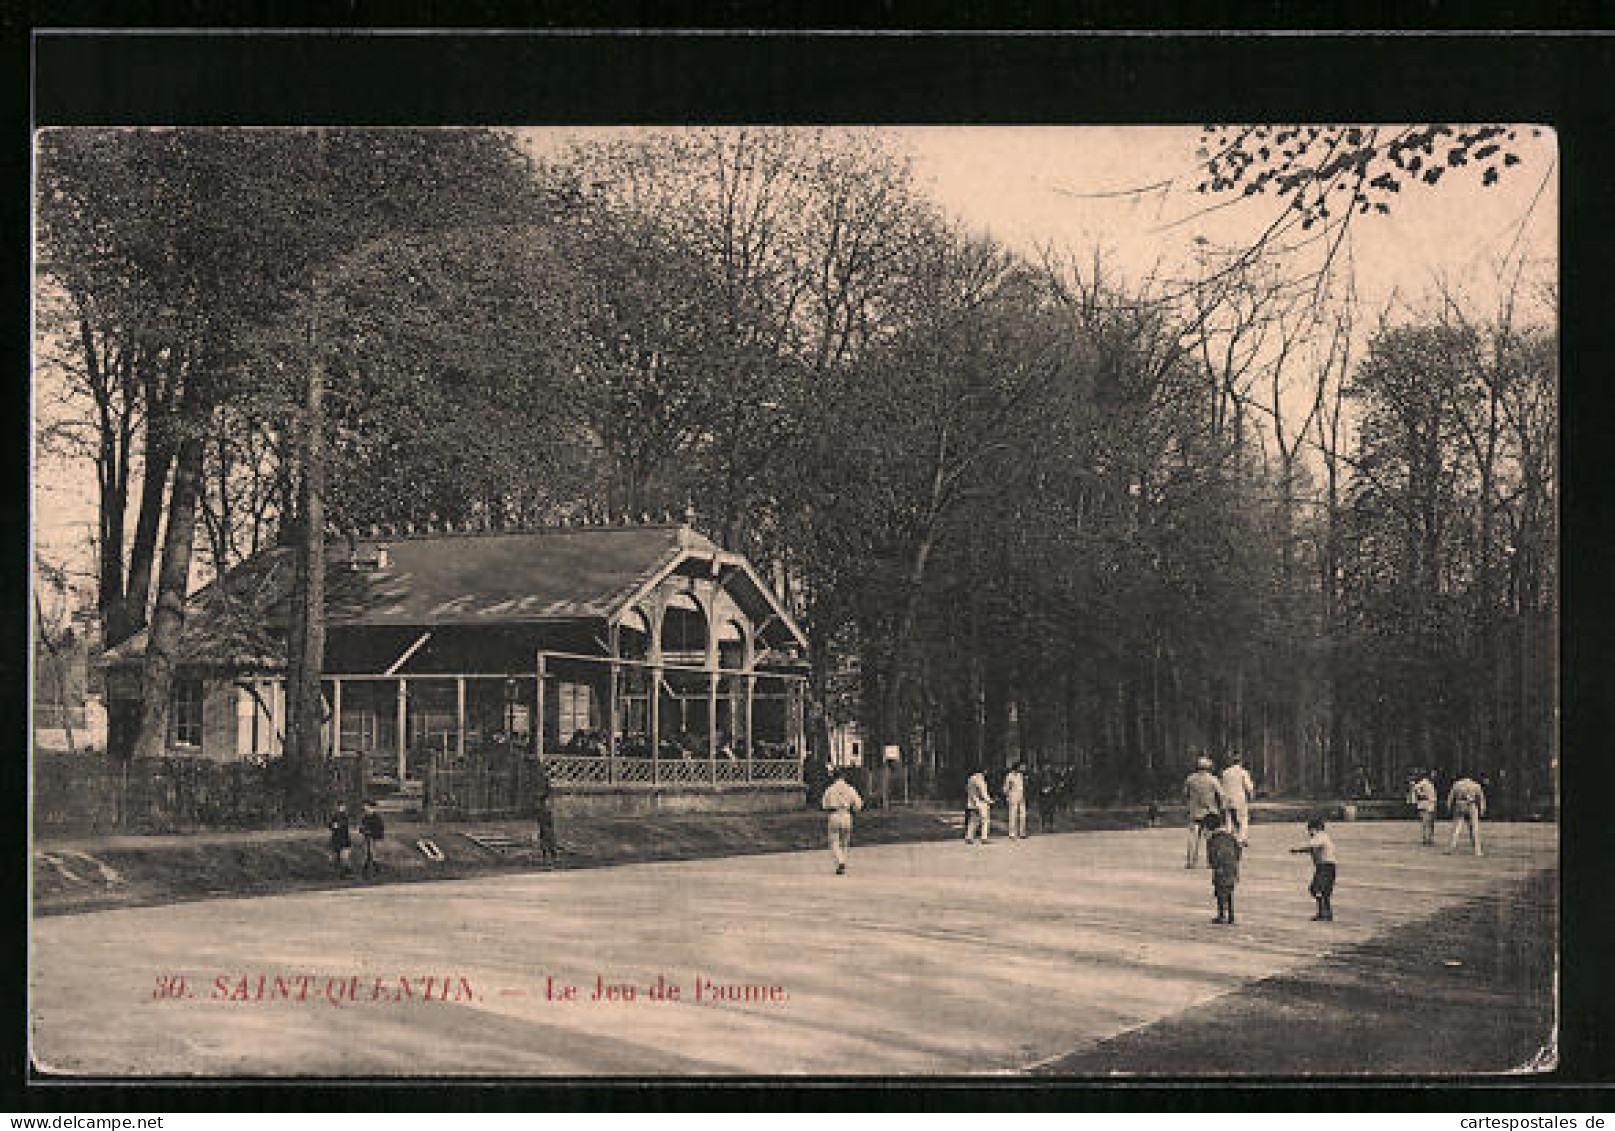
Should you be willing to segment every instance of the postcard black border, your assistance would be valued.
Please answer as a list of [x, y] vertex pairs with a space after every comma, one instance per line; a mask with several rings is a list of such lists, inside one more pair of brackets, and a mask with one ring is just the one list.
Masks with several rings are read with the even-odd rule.
[[[1610, 544], [1609, 406], [1597, 329], [1615, 324], [1604, 268], [1615, 261], [1608, 218], [1615, 217], [1615, 124], [1609, 93], [1615, 42], [1603, 34], [1425, 34], [985, 33], [517, 32], [89, 32], [80, 6], [55, 5], [30, 29], [11, 24], [8, 51], [28, 85], [16, 148], [7, 147], [6, 232], [24, 270], [12, 276], [23, 310], [16, 372], [25, 375], [29, 125], [125, 124], [572, 124], [719, 122], [1067, 124], [1281, 120], [1312, 121], [1501, 120], [1544, 123], [1558, 130], [1562, 176], [1564, 385], [1563, 422], [1563, 728], [1565, 813], [1562, 829], [1563, 947], [1561, 1069], [1545, 1079], [1402, 1081], [1076, 1082], [924, 1078], [862, 1080], [363, 1082], [9, 1082], [16, 1110], [288, 1110], [622, 1108], [1022, 1109], [1076, 1106], [1095, 1109], [1571, 1110], [1611, 1094], [1589, 1087], [1615, 1077], [1611, 1046], [1611, 845], [1603, 834], [1615, 782], [1600, 739], [1608, 734], [1609, 602], [1599, 556]], [[14, 810], [4, 905], [17, 915], [12, 944], [26, 941], [26, 829]], [[27, 523], [26, 379], [7, 506], [19, 533]], [[0, 760], [0, 782], [21, 809], [27, 792], [21, 743], [13, 760]], [[26, 549], [5, 573], [9, 611], [26, 608]], [[577, 28], [619, 22], [553, 8], [551, 26]], [[22, 1064], [24, 1017], [5, 1026], [12, 1067]], [[25, 744], [24, 683], [6, 700]], [[18, 657], [27, 655], [26, 617], [11, 620]], [[472, 5], [467, 10], [503, 24], [499, 5]], [[900, 20], [901, 11], [885, 4], [865, 23]], [[1031, 21], [1027, 4], [992, 22]], [[745, 9], [732, 4], [719, 11], [744, 23]], [[10, 968], [19, 981], [25, 968], [19, 948]], [[992, 18], [980, 7], [963, 24]]]

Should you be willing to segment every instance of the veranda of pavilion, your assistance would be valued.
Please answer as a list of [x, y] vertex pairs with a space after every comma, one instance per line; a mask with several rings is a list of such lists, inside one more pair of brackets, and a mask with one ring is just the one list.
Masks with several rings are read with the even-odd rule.
[[[742, 555], [724, 551], [687, 527], [603, 527], [520, 535], [402, 539], [350, 548], [329, 576], [325, 748], [331, 757], [361, 759], [370, 795], [417, 795], [430, 782], [540, 754], [554, 784], [569, 792], [776, 789], [802, 785], [807, 685], [806, 640], [778, 598]], [[248, 693], [237, 736], [241, 749], [272, 754], [283, 730], [286, 695], [278, 674], [237, 680]], [[442, 578], [487, 551], [495, 537], [502, 549], [523, 551], [518, 569], [546, 579], [541, 583], [503, 575], [478, 588], [467, 577]], [[602, 576], [600, 563], [618, 551], [627, 558], [633, 577]]]

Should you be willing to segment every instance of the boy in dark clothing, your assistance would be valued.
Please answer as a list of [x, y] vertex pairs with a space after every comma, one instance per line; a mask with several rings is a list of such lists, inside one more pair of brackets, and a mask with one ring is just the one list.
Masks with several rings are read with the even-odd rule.
[[1293, 854], [1310, 854], [1314, 863], [1314, 875], [1308, 891], [1318, 903], [1314, 921], [1332, 921], [1332, 895], [1336, 878], [1336, 860], [1334, 847], [1325, 829], [1327, 823], [1321, 818], [1316, 817], [1308, 821], [1308, 845], [1289, 850]]
[[376, 842], [383, 838], [385, 833], [384, 823], [374, 801], [366, 799], [358, 828], [364, 840], [364, 857], [361, 872], [366, 879], [370, 878], [375, 868], [374, 851]]
[[345, 804], [339, 804], [328, 826], [330, 834], [330, 848], [333, 854], [333, 863], [338, 874], [344, 876], [349, 875], [348, 856], [351, 845], [351, 832], [350, 819]]
[[540, 854], [545, 863], [553, 864], [559, 856], [559, 849], [556, 841], [553, 812], [551, 804], [552, 794], [552, 784], [546, 764], [541, 758], [537, 763], [534, 790]]
[[1238, 881], [1239, 862], [1242, 854], [1242, 848], [1236, 836], [1225, 828], [1221, 815], [1213, 814], [1201, 819], [1207, 840], [1207, 860], [1213, 872], [1213, 891], [1217, 901], [1218, 913], [1213, 922], [1220, 924], [1235, 924], [1233, 893]]

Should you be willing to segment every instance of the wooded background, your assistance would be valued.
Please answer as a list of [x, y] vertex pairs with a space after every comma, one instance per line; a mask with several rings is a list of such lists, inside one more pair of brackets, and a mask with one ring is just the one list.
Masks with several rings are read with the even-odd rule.
[[36, 394], [42, 450], [93, 468], [98, 512], [92, 597], [109, 646], [148, 632], [141, 715], [113, 720], [120, 750], [151, 755], [161, 749], [186, 587], [277, 543], [298, 546], [303, 592], [289, 638], [293, 767], [316, 757], [324, 536], [384, 523], [463, 529], [692, 514], [699, 529], [776, 573], [810, 637], [821, 724], [857, 716], [872, 744], [900, 743], [947, 787], [965, 766], [1020, 756], [1074, 766], [1087, 797], [1136, 800], [1174, 787], [1194, 754], [1241, 752], [1264, 790], [1293, 794], [1398, 794], [1410, 766], [1485, 774], [1501, 811], [1534, 812], [1554, 799], [1557, 679], [1557, 329], [1520, 295], [1541, 285], [1512, 265], [1503, 303], [1484, 311], [1447, 292], [1415, 314], [1370, 310], [1357, 298], [1349, 252], [1352, 217], [1393, 209], [1398, 195], [1517, 175], [1510, 128], [1208, 128], [1198, 153], [1207, 202], [1256, 196], [1272, 205], [1267, 229], [1225, 248], [1197, 239], [1192, 272], [1124, 281], [1082, 250], [1014, 251], [943, 213], [881, 132], [790, 129], [650, 131], [534, 157], [514, 134], [484, 130], [59, 130], [38, 137]]

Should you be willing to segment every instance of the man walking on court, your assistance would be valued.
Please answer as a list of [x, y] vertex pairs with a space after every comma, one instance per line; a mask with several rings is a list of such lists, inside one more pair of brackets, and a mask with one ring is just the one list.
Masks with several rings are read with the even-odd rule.
[[1416, 776], [1416, 780], [1410, 790], [1410, 800], [1415, 807], [1421, 825], [1422, 845], [1433, 846], [1434, 840], [1438, 796], [1436, 788], [1429, 774], [1421, 771]]
[[1254, 794], [1254, 784], [1238, 753], [1234, 753], [1229, 758], [1228, 764], [1222, 772], [1220, 783], [1229, 820], [1230, 828], [1242, 848], [1248, 845], [1249, 803]]
[[966, 843], [987, 844], [989, 840], [991, 796], [984, 774], [980, 769], [976, 769], [967, 780], [967, 810]]
[[845, 874], [853, 824], [852, 814], [863, 807], [862, 797], [845, 779], [844, 770], [836, 769], [831, 784], [825, 791], [821, 800], [821, 807], [829, 813], [827, 826], [829, 846], [836, 865], [835, 870], [837, 875]]
[[1012, 839], [1024, 839], [1027, 834], [1026, 780], [1021, 768], [1021, 764], [1017, 762], [1011, 766], [1005, 777], [1003, 790], [1008, 810], [1008, 836]]
[[1217, 778], [1212, 772], [1214, 764], [1210, 758], [1202, 756], [1197, 761], [1196, 770], [1185, 779], [1185, 794], [1189, 821], [1186, 868], [1195, 868], [1199, 862], [1201, 846], [1206, 834], [1202, 823], [1207, 815], [1222, 815], [1226, 806], [1222, 790]]
[[1448, 853], [1456, 850], [1462, 832], [1467, 825], [1475, 856], [1483, 856], [1480, 833], [1480, 821], [1485, 812], [1486, 802], [1484, 791], [1478, 782], [1466, 775], [1461, 775], [1450, 790], [1447, 803], [1453, 823]]

